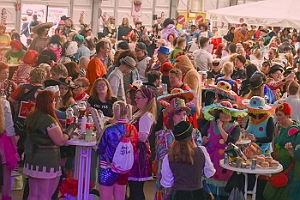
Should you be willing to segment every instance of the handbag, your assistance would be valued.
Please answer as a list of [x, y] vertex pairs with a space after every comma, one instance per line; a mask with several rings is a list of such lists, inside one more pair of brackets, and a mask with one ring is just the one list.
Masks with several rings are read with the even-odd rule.
[[274, 187], [279, 188], [286, 186], [288, 183], [288, 177], [287, 175], [294, 166], [294, 163], [292, 163], [285, 171], [278, 174], [270, 178], [269, 179], [270, 182]]

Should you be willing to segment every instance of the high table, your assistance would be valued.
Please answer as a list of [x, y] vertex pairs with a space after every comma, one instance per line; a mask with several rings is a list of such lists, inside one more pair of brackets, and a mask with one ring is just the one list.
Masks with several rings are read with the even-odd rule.
[[[91, 158], [92, 150], [95, 145], [96, 145], [96, 141], [88, 142], [84, 140], [70, 140], [65, 144], [76, 146], [75, 163], [74, 177], [78, 179], [78, 185], [77, 200], [88, 199], [89, 193], [90, 178]], [[83, 188], [83, 181], [85, 178], [84, 191]], [[83, 190], [83, 194], [82, 196], [82, 192]]]
[[[240, 173], [243, 173], [245, 177], [245, 181], [244, 192], [245, 199], [247, 199], [247, 195], [250, 194], [252, 194], [252, 200], [255, 200], [256, 198], [257, 179], [259, 175], [262, 175], [271, 176], [271, 174], [273, 174], [281, 172], [283, 169], [282, 165], [280, 163], [279, 166], [276, 168], [261, 168], [255, 167], [257, 168], [253, 170], [245, 168], [238, 168], [231, 166], [227, 164], [224, 164], [224, 160], [220, 160], [220, 166], [226, 169]], [[248, 191], [248, 174], [255, 174], [255, 183], [252, 191]]]

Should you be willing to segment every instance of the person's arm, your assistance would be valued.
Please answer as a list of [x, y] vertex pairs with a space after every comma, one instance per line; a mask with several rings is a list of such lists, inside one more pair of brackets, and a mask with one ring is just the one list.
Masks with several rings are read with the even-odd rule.
[[15, 134], [14, 123], [13, 123], [11, 110], [9, 102], [6, 100], [2, 100], [2, 103], [4, 112], [5, 128], [7, 135], [8, 136], [10, 137], [14, 145], [16, 145], [15, 136], [14, 138]]
[[146, 141], [149, 135], [151, 129], [152, 123], [153, 125], [153, 120], [151, 116], [153, 114], [147, 113], [145, 113], [140, 119], [139, 124], [139, 128], [138, 133], [139, 137], [139, 141], [144, 142]]
[[[271, 116], [268, 120], [266, 130], [267, 135], [266, 137], [258, 138], [257, 139], [253, 134], [248, 134], [248, 137], [252, 142], [265, 143], [273, 142], [272, 141], [274, 136], [275, 130], [275, 125], [272, 117]], [[253, 137], [251, 136], [249, 137], [249, 135], [252, 135], [253, 135]]]
[[169, 165], [168, 154], [164, 157], [162, 164], [162, 168], [161, 171], [162, 179], [161, 177], [160, 183], [163, 187], [167, 188], [171, 188], [173, 186], [174, 180], [174, 176], [171, 170]]
[[204, 145], [204, 146], [208, 143], [209, 139], [208, 134], [208, 130], [210, 126], [210, 122], [208, 122], [205, 126], [202, 132], [201, 131], [202, 137], [202, 145]]
[[240, 126], [236, 126], [232, 131], [230, 135], [226, 134], [228, 135], [226, 143], [228, 144], [229, 143], [236, 143], [238, 141], [240, 134], [241, 131]]
[[63, 134], [63, 132], [58, 124], [57, 123], [53, 124], [55, 123], [51, 124], [48, 128], [47, 126], [47, 131], [49, 136], [54, 143], [55, 144], [59, 146], [61, 146], [65, 145], [65, 144], [68, 140], [69, 139], [69, 135], [65, 134]]
[[205, 157], [205, 164], [203, 170], [203, 174], [204, 172], [205, 177], [209, 178], [213, 176], [215, 174], [216, 170], [214, 167], [214, 166], [208, 153], [205, 147], [203, 146], [199, 146], [199, 149], [200, 147]]

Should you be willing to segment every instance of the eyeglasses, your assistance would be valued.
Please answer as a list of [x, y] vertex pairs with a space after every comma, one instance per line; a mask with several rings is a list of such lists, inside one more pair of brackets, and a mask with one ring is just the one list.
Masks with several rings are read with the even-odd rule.
[[75, 84], [76, 89], [77, 88], [84, 87], [83, 85]]
[[102, 87], [103, 88], [107, 86], [106, 84], [102, 83], [101, 84], [97, 84], [97, 85], [98, 88]]

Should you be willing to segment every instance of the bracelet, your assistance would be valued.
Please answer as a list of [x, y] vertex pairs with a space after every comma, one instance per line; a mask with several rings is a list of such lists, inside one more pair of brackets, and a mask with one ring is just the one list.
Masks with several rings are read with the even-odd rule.
[[64, 132], [62, 133], [68, 136], [68, 140], [70, 140], [70, 136], [66, 133]]

